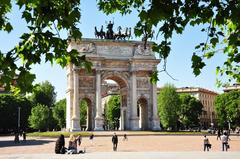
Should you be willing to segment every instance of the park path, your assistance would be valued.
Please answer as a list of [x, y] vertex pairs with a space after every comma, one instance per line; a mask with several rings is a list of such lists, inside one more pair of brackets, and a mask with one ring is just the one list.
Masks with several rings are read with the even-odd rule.
[[[119, 136], [118, 152], [179, 152], [179, 151], [183, 152], [187, 151], [188, 152], [195, 151], [201, 152], [203, 148], [203, 136], [183, 136], [155, 135], [141, 135], [137, 136], [128, 136], [128, 141], [122, 141], [123, 137]], [[20, 144], [14, 144], [12, 140], [13, 140], [13, 135], [8, 137], [0, 137], [0, 155], [19, 154], [33, 154], [50, 153], [54, 153], [54, 149], [56, 138], [28, 138], [28, 141], [25, 143], [21, 142]], [[91, 153], [96, 152], [112, 152], [112, 148], [111, 137], [110, 135], [105, 135], [107, 136], [95, 137], [92, 144], [89, 139], [90, 138], [84, 137], [80, 149], [86, 148], [87, 152]], [[235, 136], [231, 136], [230, 147], [231, 145], [230, 152], [240, 152], [240, 137]], [[221, 152], [221, 141], [216, 140], [216, 136], [208, 136], [212, 146], [211, 152]], [[67, 147], [68, 143], [68, 137], [65, 140]]]

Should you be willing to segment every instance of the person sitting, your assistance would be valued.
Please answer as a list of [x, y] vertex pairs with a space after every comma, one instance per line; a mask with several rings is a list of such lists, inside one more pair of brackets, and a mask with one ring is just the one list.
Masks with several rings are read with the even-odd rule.
[[78, 139], [82, 136], [78, 136], [77, 139], [72, 133], [70, 136], [68, 149], [67, 153], [70, 154], [77, 154], [77, 141], [81, 141]]
[[65, 142], [64, 135], [61, 134], [58, 138], [55, 145], [55, 153], [58, 154], [64, 154], [65, 152]]
[[127, 141], [128, 140], [127, 135], [128, 134], [124, 134], [123, 139], [123, 141]]

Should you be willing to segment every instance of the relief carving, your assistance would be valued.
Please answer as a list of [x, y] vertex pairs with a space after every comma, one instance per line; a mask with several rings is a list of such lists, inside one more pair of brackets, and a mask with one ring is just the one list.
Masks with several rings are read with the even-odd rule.
[[145, 50], [143, 45], [138, 45], [135, 49], [134, 55], [138, 55], [147, 56], [151, 55], [151, 51], [149, 46], [145, 47], [147, 48]]
[[147, 78], [138, 78], [137, 81], [137, 88], [149, 88], [149, 82]]
[[94, 79], [91, 77], [79, 77], [79, 83], [80, 87], [83, 87], [94, 88]]
[[88, 44], [80, 44], [78, 48], [80, 48], [77, 50], [81, 53], [96, 53], [96, 45], [94, 43], [90, 43]]
[[98, 46], [97, 49], [98, 50], [98, 54], [103, 55], [107, 55], [122, 56], [128, 56], [126, 57], [130, 56], [128, 57], [132, 56], [132, 49], [131, 47], [127, 47], [113, 46]]

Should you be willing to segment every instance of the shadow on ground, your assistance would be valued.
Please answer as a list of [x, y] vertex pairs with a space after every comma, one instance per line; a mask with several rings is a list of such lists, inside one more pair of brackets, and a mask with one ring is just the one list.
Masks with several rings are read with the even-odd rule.
[[41, 145], [46, 144], [54, 141], [48, 140], [27, 140], [26, 142], [20, 141], [20, 143], [14, 143], [14, 141], [7, 140], [5, 141], [0, 141], [0, 148], [3, 147], [19, 146], [26, 146]]

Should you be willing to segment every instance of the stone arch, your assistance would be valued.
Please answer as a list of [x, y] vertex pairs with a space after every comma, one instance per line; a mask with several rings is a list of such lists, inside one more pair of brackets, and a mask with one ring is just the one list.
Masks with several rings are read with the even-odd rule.
[[[110, 79], [118, 83], [122, 99], [121, 110], [122, 123], [121, 130], [139, 130], [139, 119], [137, 116], [137, 99], [141, 105], [142, 103], [145, 112], [143, 120], [145, 124], [141, 125], [142, 129], [160, 130], [159, 124], [159, 120], [157, 112], [156, 97], [156, 87], [150, 83], [146, 82], [151, 72], [155, 70], [160, 60], [156, 59], [150, 46], [147, 50], [142, 49], [142, 41], [110, 41], [91, 39], [83, 39], [80, 40], [76, 39], [69, 39], [69, 51], [74, 48], [77, 49], [80, 55], [85, 55], [88, 60], [92, 62], [92, 72], [88, 73], [84, 68], [71, 64], [66, 67], [67, 71], [67, 86], [66, 97], [67, 101], [66, 122], [66, 128], [70, 131], [77, 131], [81, 130], [79, 122], [80, 117], [79, 114], [79, 99], [88, 98], [88, 105], [91, 105], [91, 110], [92, 114], [88, 122], [92, 124], [90, 130], [103, 130], [104, 122], [102, 107], [102, 100], [104, 89], [104, 85], [101, 83], [106, 79]], [[143, 94], [145, 96], [139, 99], [138, 96]]]
[[88, 131], [94, 130], [93, 129], [94, 124], [93, 116], [94, 118], [93, 109], [93, 103], [91, 99], [92, 98], [87, 97], [89, 96], [84, 96], [86, 97], [81, 98], [79, 103], [81, 103], [81, 101], [86, 101], [87, 105], [87, 114], [86, 125], [85, 129], [82, 127], [82, 131], [83, 129]]
[[142, 96], [138, 98], [137, 103], [137, 113], [139, 120], [139, 126], [140, 130], [147, 130], [149, 129], [148, 124], [149, 123], [148, 120], [149, 116], [148, 118], [148, 100], [143, 96]]
[[101, 79], [102, 81], [107, 80], [112, 80], [119, 84], [120, 88], [129, 88], [127, 73], [123, 73], [110, 71], [107, 71], [102, 73], [102, 77]]
[[102, 74], [101, 79], [102, 83], [105, 80], [112, 80], [116, 82], [119, 85], [120, 89], [120, 93], [119, 93], [121, 101], [120, 110], [119, 128], [119, 130], [127, 130], [127, 106], [128, 104], [129, 84], [128, 82], [126, 73], [121, 73], [114, 71], [116, 72], [109, 71], [111, 72], [106, 72]]

